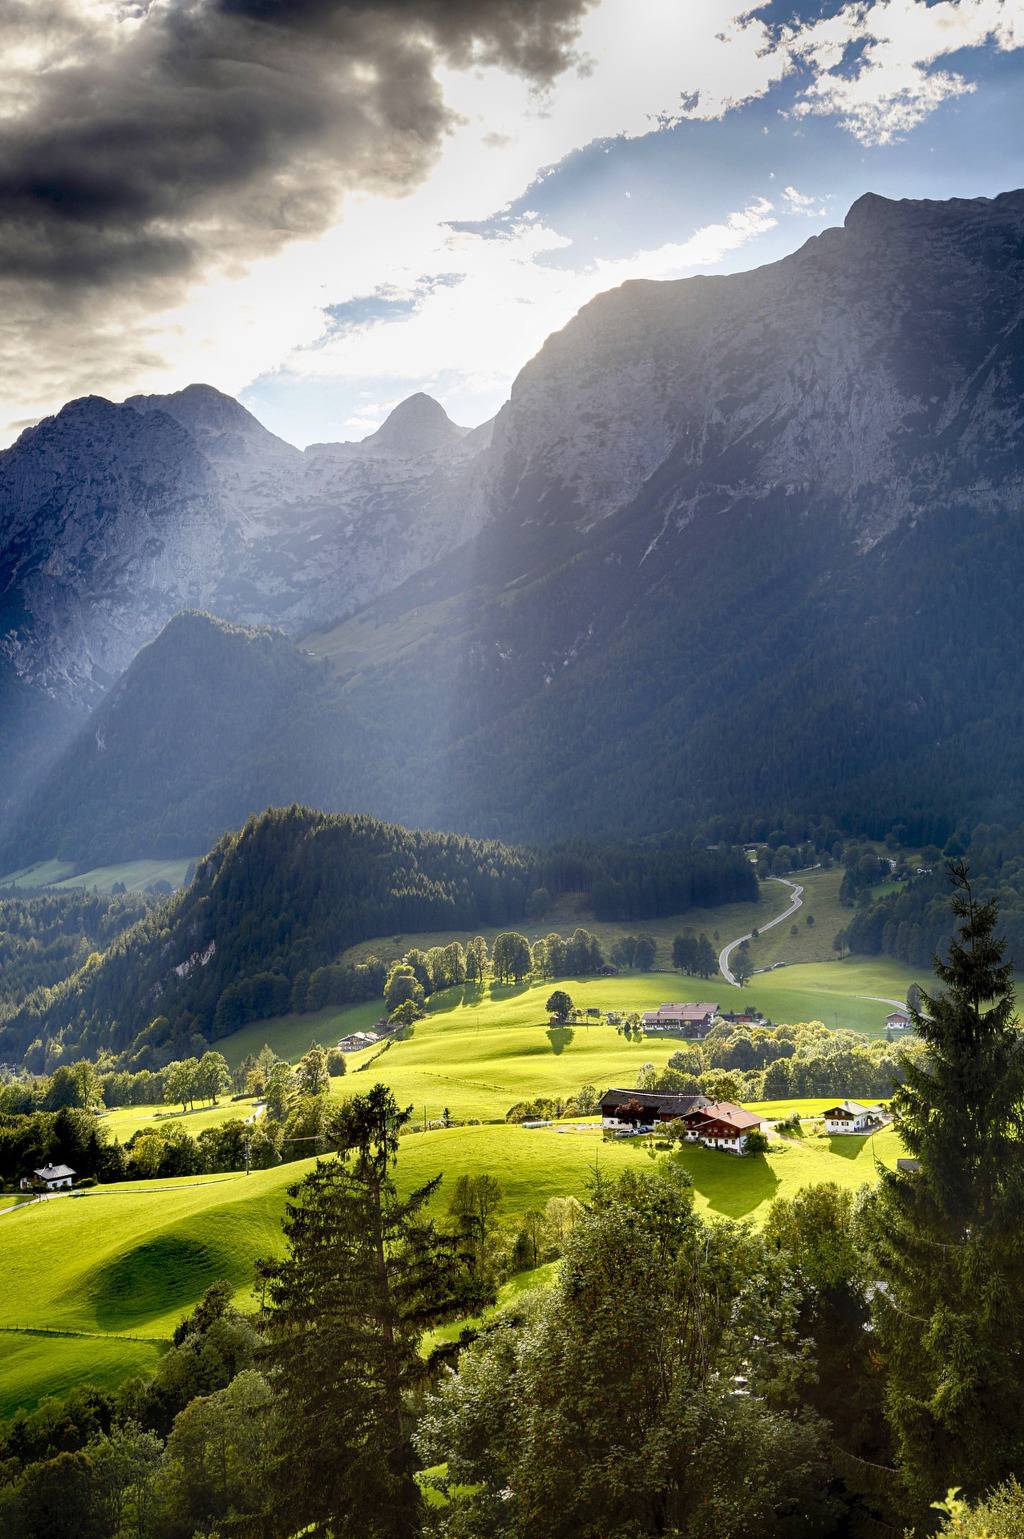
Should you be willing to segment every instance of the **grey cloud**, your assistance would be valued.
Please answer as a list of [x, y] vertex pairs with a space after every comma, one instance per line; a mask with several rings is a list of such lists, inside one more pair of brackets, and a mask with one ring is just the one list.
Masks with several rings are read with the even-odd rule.
[[[331, 223], [346, 192], [356, 188], [401, 194], [430, 171], [451, 120], [436, 77], [437, 64], [498, 63], [545, 83], [570, 62], [579, 19], [591, 0], [237, 0], [112, 0], [106, 16], [67, 0], [0, 0], [0, 42], [6, 99], [15, 107], [0, 123], [0, 361], [17, 353], [17, 330], [31, 324], [46, 333], [57, 315], [80, 326], [99, 321], [114, 296], [143, 313], [174, 298], [184, 281], [215, 262], [268, 254], [294, 238], [318, 234]], [[45, 69], [23, 51], [27, 43], [43, 52]]]

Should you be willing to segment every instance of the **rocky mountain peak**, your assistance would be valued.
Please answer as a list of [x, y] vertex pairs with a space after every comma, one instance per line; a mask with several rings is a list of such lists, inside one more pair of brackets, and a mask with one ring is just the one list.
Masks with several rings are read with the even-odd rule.
[[139, 413], [164, 412], [188, 430], [204, 453], [213, 458], [232, 458], [252, 454], [254, 450], [287, 458], [296, 458], [300, 452], [270, 432], [237, 400], [207, 384], [193, 383], [179, 391], [167, 394], [138, 395], [128, 398], [124, 404]]
[[453, 423], [440, 403], [423, 392], [417, 392], [395, 407], [380, 428], [363, 440], [363, 446], [393, 454], [411, 456], [430, 454], [456, 442], [469, 431]]

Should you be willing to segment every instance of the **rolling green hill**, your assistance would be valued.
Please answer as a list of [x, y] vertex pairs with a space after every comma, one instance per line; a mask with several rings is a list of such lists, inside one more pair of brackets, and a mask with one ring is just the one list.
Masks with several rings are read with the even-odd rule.
[[[394, 1044], [375, 1066], [381, 1079], [398, 1074], [417, 1103], [425, 1090], [432, 1105], [449, 1085], [454, 1115], [503, 1115], [502, 1093], [513, 1101], [549, 1090], [575, 1091], [584, 1080], [605, 1080], [628, 1065], [663, 1061], [679, 1044], [669, 1040], [629, 1043], [606, 1025], [579, 1026], [557, 1041], [549, 1040], [544, 1004], [554, 985], [540, 982], [516, 988], [497, 985], [449, 990], [432, 997], [411, 1041]], [[850, 959], [782, 968], [753, 978], [742, 991], [717, 980], [692, 979], [673, 971], [622, 975], [616, 978], [559, 980], [579, 1006], [625, 1011], [648, 1009], [664, 1001], [717, 1000], [723, 1008], [737, 1010], [751, 1002], [775, 1022], [823, 1021], [829, 1027], [846, 1027], [870, 1036], [884, 1036], [887, 999], [904, 999], [908, 985], [922, 975], [886, 959]], [[281, 1056], [295, 1062], [314, 1040], [330, 1047], [350, 1031], [370, 1028], [381, 1013], [377, 1002], [253, 1022], [217, 1044], [232, 1066], [267, 1043]], [[487, 1090], [461, 1092], [462, 1068], [475, 1080], [480, 1074], [482, 1039], [486, 1041]], [[535, 1073], [544, 1080], [531, 1092]], [[351, 1056], [350, 1071], [358, 1065], [359, 1055]]]
[[[10, 1382], [5, 1375], [0, 1407], [32, 1403], [44, 1393], [101, 1375], [109, 1382], [140, 1367], [212, 1281], [226, 1277], [244, 1308], [251, 1296], [254, 1258], [281, 1250], [280, 1223], [287, 1189], [309, 1166], [304, 1162], [250, 1175], [115, 1186], [33, 1205], [0, 1218], [6, 1283], [0, 1325], [80, 1334], [46, 1336], [5, 1333], [16, 1355]], [[459, 1174], [489, 1171], [503, 1186], [506, 1223], [557, 1194], [585, 1195], [596, 1165], [608, 1175], [648, 1158], [639, 1142], [604, 1143], [595, 1124], [583, 1130], [527, 1129], [512, 1125], [468, 1127], [408, 1135], [403, 1141], [398, 1167], [398, 1184], [405, 1189], [442, 1170], [449, 1185]], [[675, 1156], [693, 1175], [698, 1206], [707, 1213], [758, 1220], [771, 1200], [823, 1179], [854, 1187], [874, 1179], [876, 1157], [891, 1166], [900, 1146], [889, 1129], [872, 1139], [807, 1139], [774, 1145], [770, 1154], [742, 1160], [699, 1148], [687, 1148]], [[434, 1204], [443, 1211], [444, 1186]], [[124, 1352], [110, 1337], [124, 1338]]]

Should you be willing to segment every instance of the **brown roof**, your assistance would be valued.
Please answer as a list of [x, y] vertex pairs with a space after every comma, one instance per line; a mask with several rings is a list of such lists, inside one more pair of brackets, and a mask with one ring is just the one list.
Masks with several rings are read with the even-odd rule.
[[695, 1126], [712, 1120], [726, 1123], [740, 1131], [746, 1131], [761, 1125], [762, 1118], [732, 1103], [721, 1102], [708, 1103], [702, 1108], [697, 1109], [686, 1118]]

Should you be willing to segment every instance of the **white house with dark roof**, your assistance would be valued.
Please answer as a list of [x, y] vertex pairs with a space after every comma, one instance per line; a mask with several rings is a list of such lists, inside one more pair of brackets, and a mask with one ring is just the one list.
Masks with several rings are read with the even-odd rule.
[[20, 1184], [23, 1190], [42, 1189], [49, 1191], [64, 1189], [70, 1189], [73, 1185], [76, 1174], [74, 1169], [64, 1164], [50, 1164], [33, 1171], [30, 1177], [23, 1178]]
[[762, 1118], [732, 1103], [712, 1101], [703, 1094], [664, 1093], [617, 1089], [607, 1091], [601, 1099], [600, 1107], [603, 1127], [617, 1132], [654, 1130], [659, 1124], [681, 1121], [685, 1123], [687, 1140], [738, 1154], [744, 1152], [748, 1134], [761, 1126]]
[[882, 1112], [879, 1106], [868, 1107], [851, 1100], [846, 1100], [825, 1110], [823, 1114], [826, 1134], [831, 1135], [862, 1133], [881, 1119]]

